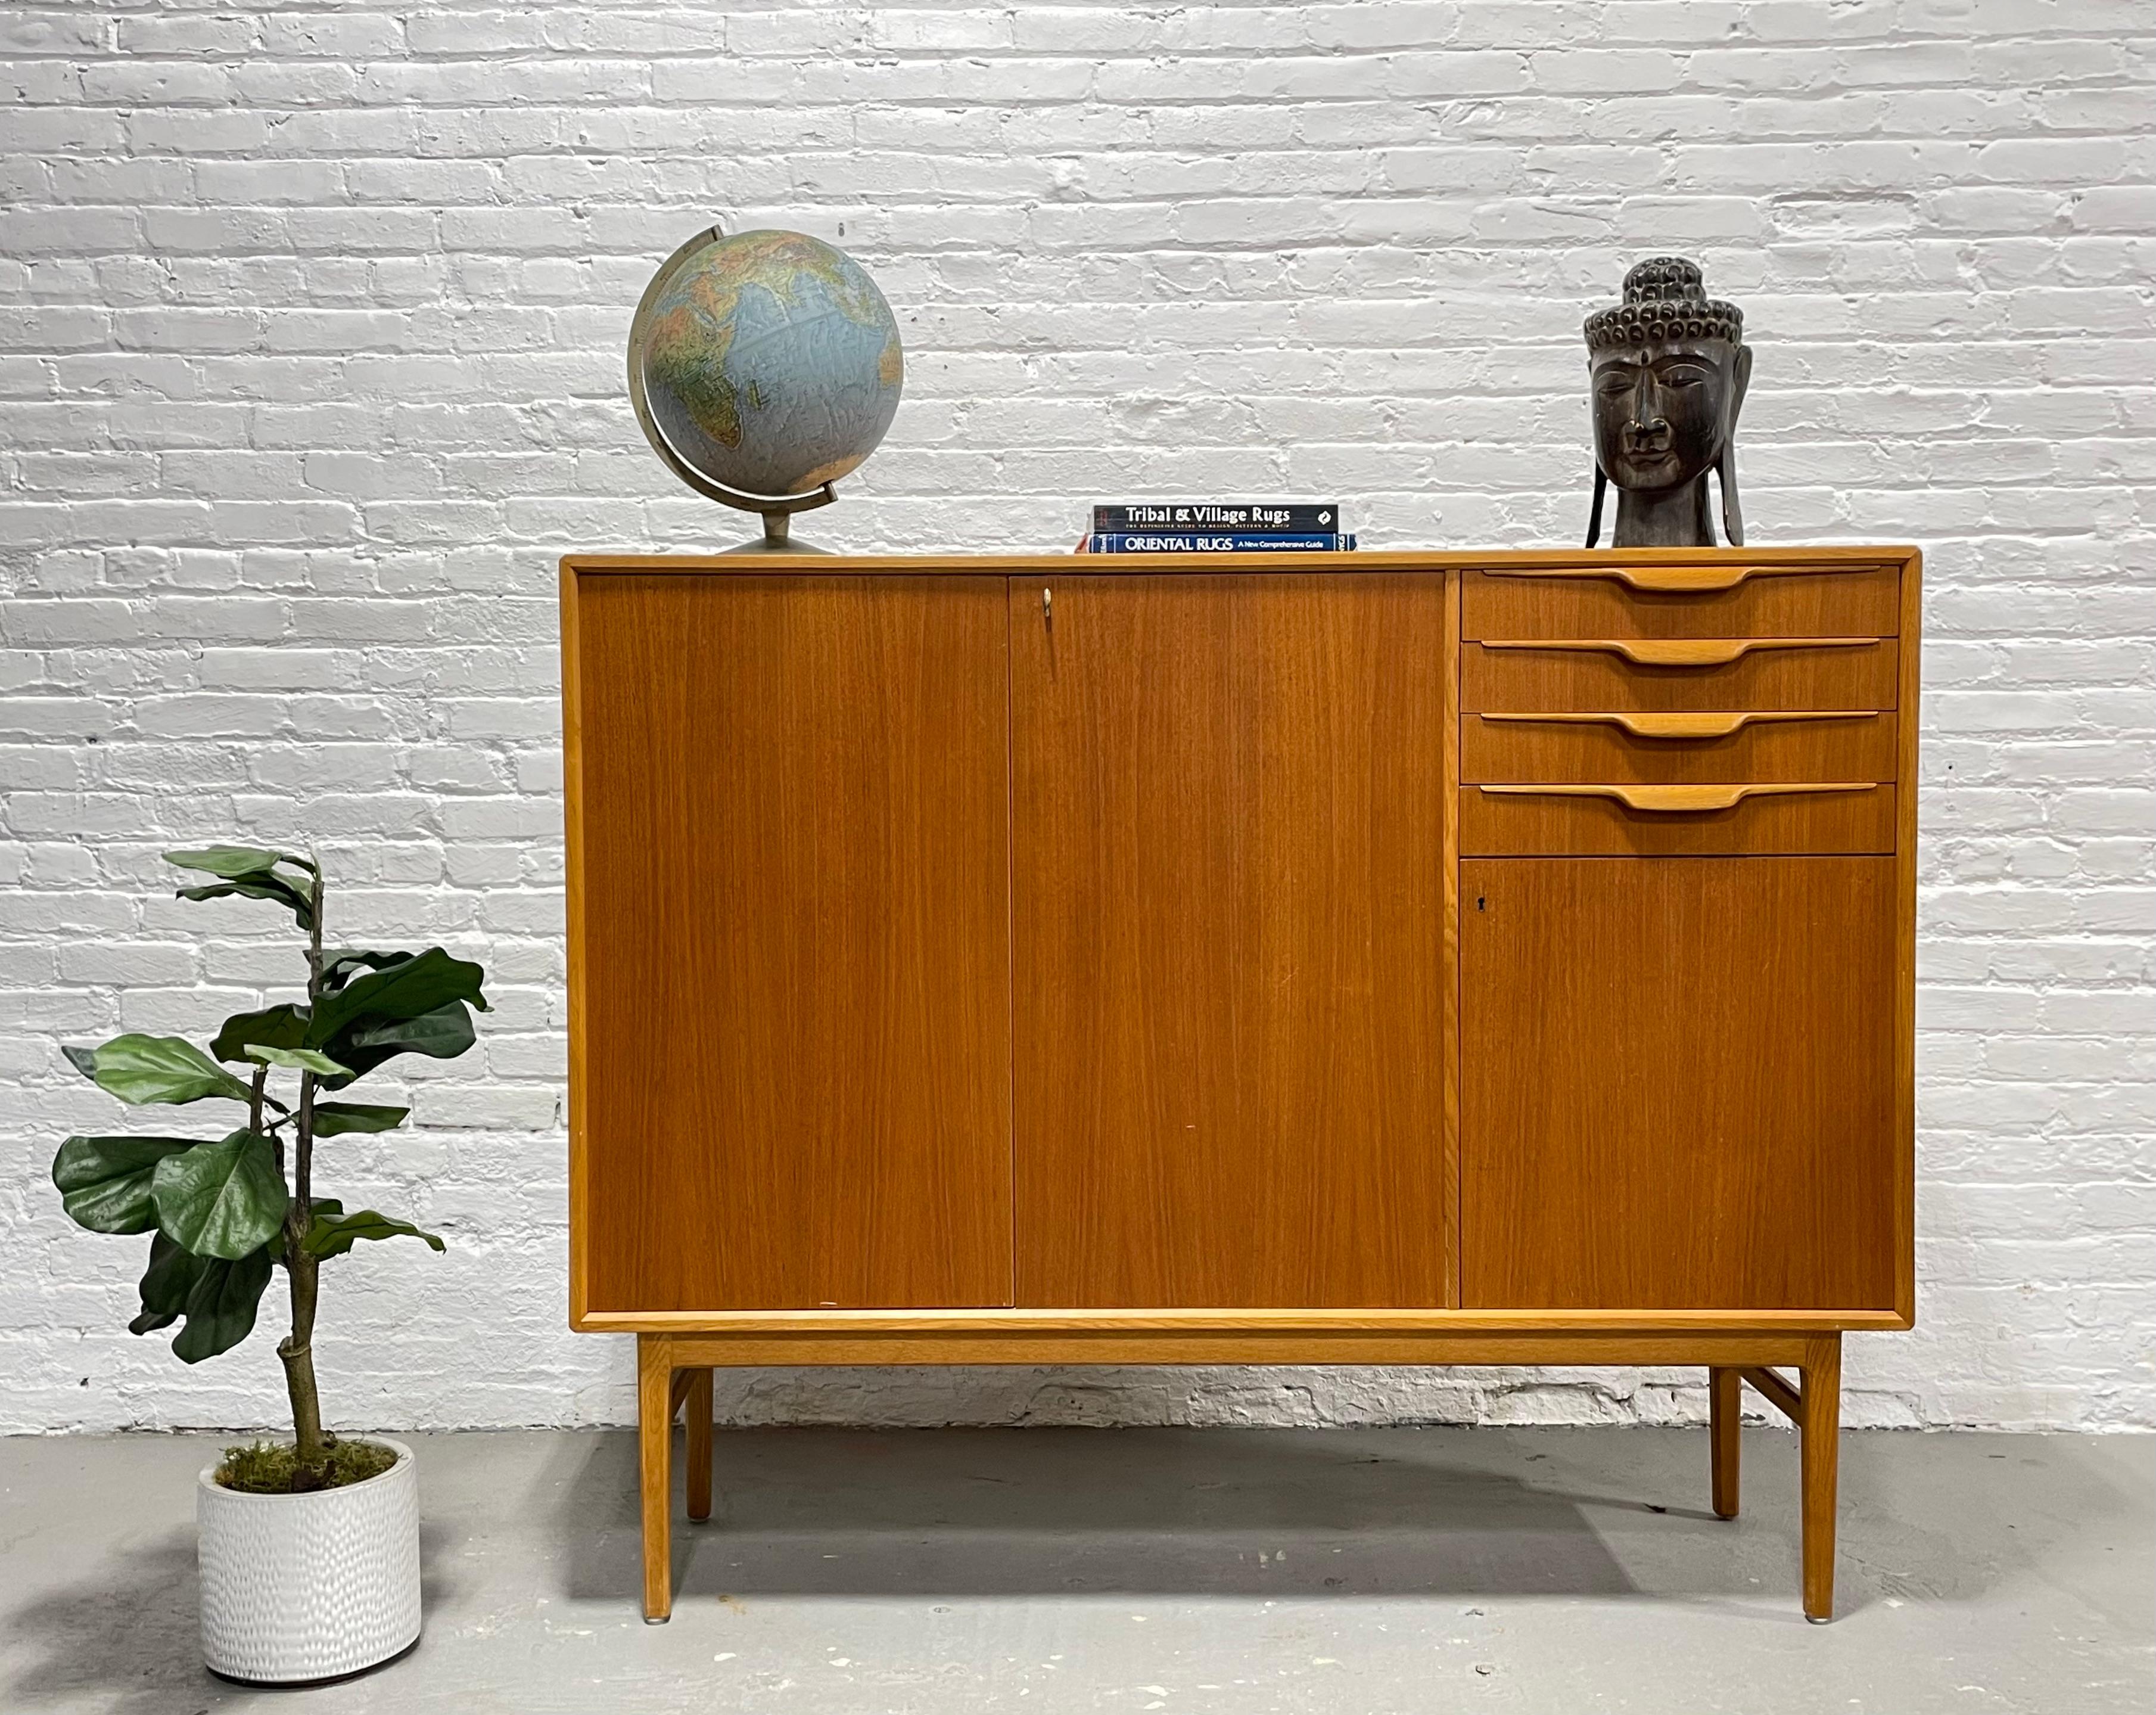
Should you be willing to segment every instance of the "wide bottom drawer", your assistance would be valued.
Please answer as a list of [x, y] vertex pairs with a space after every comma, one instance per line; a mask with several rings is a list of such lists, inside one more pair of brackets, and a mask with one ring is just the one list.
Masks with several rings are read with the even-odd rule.
[[1460, 788], [1460, 850], [1461, 856], [1789, 854], [1795, 855], [1885, 854], [1896, 844], [1896, 787], [1869, 783], [1672, 785], [1601, 784], [1476, 785]]

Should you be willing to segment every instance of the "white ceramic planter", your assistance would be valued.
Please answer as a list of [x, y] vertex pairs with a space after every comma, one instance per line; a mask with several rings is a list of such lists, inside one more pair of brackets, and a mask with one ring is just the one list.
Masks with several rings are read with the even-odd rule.
[[386, 1662], [415, 1643], [422, 1626], [416, 1465], [408, 1446], [375, 1436], [398, 1456], [390, 1470], [359, 1484], [307, 1494], [265, 1495], [236, 1492], [215, 1484], [213, 1464], [200, 1472], [198, 1493], [202, 1641], [206, 1665], [221, 1676], [254, 1683], [289, 1684], [339, 1677]]

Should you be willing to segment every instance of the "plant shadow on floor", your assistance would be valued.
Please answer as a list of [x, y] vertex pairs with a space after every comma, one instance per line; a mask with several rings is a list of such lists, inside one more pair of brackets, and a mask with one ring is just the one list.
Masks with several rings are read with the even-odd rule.
[[[0, 1687], [0, 1711], [26, 1715], [43, 1707], [96, 1707], [104, 1715], [192, 1715], [267, 1705], [294, 1692], [236, 1686], [216, 1678], [202, 1665], [196, 1529], [188, 1524], [146, 1543], [131, 1541], [80, 1584], [42, 1596], [7, 1617], [16, 1651], [38, 1657]], [[423, 1613], [431, 1616], [454, 1591], [437, 1573], [445, 1533], [423, 1522], [421, 1530]], [[425, 1654], [424, 1632], [410, 1661]]]
[[91, 1581], [42, 1597], [9, 1616], [17, 1648], [40, 1654], [6, 1685], [0, 1703], [13, 1712], [53, 1705], [79, 1705], [85, 1693], [101, 1693], [112, 1715], [180, 1715], [214, 1707], [217, 1686], [200, 1665], [195, 1530], [188, 1525], [109, 1558]]
[[[1673, 1528], [1714, 1528], [1707, 1513], [1551, 1491], [1486, 1468], [1405, 1456], [1355, 1434], [1221, 1429], [866, 1430], [793, 1428], [718, 1431], [713, 1520], [700, 1526], [683, 1517], [681, 1436], [676, 1429], [673, 1510], [675, 1578], [679, 1597], [767, 1594], [1014, 1595], [1161, 1593], [1284, 1597], [1626, 1593], [1635, 1587], [1582, 1510], [1583, 1504], [1671, 1513]], [[641, 1579], [635, 1436], [607, 1434], [563, 1455], [582, 1468], [560, 1473], [572, 1503], [558, 1515], [570, 1596], [630, 1599]]]

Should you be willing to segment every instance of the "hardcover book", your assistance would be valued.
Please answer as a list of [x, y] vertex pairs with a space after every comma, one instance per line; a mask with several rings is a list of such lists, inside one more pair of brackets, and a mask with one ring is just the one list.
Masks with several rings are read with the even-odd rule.
[[1095, 506], [1092, 529], [1096, 533], [1221, 531], [1314, 534], [1337, 532], [1340, 514], [1337, 503], [1183, 501]]
[[1356, 539], [1352, 534], [1227, 531], [1096, 531], [1081, 547], [1081, 551], [1101, 553], [1191, 553], [1260, 552], [1338, 552], [1353, 550]]

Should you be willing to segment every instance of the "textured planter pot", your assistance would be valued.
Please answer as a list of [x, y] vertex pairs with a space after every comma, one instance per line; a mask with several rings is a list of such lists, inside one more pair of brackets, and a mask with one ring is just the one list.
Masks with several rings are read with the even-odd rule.
[[202, 1642], [206, 1665], [218, 1675], [246, 1682], [287, 1685], [345, 1676], [386, 1662], [416, 1643], [422, 1625], [416, 1466], [409, 1448], [388, 1438], [371, 1437], [398, 1455], [391, 1469], [360, 1484], [308, 1494], [263, 1495], [228, 1491], [214, 1482], [214, 1464], [201, 1471], [198, 1491]]

